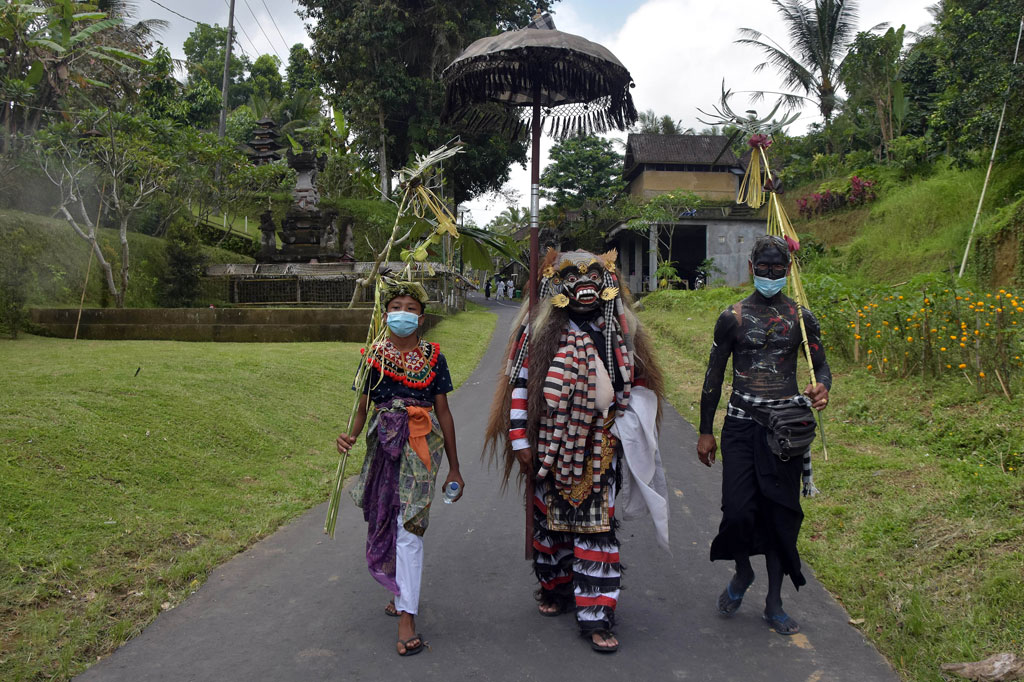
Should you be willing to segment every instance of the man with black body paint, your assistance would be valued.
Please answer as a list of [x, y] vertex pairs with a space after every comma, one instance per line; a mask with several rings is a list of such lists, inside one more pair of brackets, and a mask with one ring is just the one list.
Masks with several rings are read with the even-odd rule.
[[[735, 613], [755, 576], [749, 557], [764, 553], [769, 584], [763, 619], [779, 634], [792, 635], [799, 631], [799, 624], [782, 609], [781, 588], [784, 576], [788, 574], [797, 589], [806, 582], [801, 572], [796, 542], [803, 515], [800, 505], [800, 482], [808, 456], [794, 456], [785, 461], [774, 455], [767, 444], [766, 429], [752, 418], [759, 406], [807, 404], [820, 411], [827, 406], [832, 379], [821, 343], [819, 325], [812, 313], [781, 293], [792, 265], [786, 240], [768, 235], [757, 238], [748, 263], [756, 288], [754, 293], [725, 310], [718, 319], [701, 397], [698, 454], [701, 463], [712, 466], [717, 446], [712, 430], [728, 359], [733, 359], [733, 389], [722, 431], [723, 467], [722, 498], [723, 520], [711, 547], [711, 560], [735, 560], [735, 575], [717, 600], [720, 614], [730, 616]], [[803, 340], [797, 311], [802, 313], [817, 384], [810, 384], [798, 395], [798, 367]]]

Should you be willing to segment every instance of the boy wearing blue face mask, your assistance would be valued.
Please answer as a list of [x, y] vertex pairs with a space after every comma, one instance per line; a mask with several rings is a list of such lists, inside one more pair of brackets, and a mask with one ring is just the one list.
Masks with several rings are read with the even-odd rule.
[[366, 352], [369, 374], [350, 433], [337, 436], [338, 452], [345, 453], [353, 446], [366, 421], [368, 404], [373, 403], [366, 439], [367, 452], [359, 478], [351, 491], [368, 524], [366, 553], [369, 573], [395, 596], [385, 609], [387, 615], [399, 617], [397, 653], [402, 656], [417, 654], [425, 647], [422, 637], [416, 632], [415, 619], [418, 607], [423, 559], [423, 535], [428, 525], [429, 513], [443, 448], [449, 465], [444, 487], [457, 482], [459, 492], [453, 501], [458, 501], [464, 489], [457, 456], [454, 423], [446, 396], [453, 388], [445, 358], [437, 344], [420, 339], [418, 332], [428, 297], [424, 288], [416, 282], [385, 279], [381, 294], [389, 337]]
[[[725, 310], [717, 321], [701, 398], [698, 449], [699, 460], [709, 468], [714, 461], [717, 445], [712, 430], [727, 363], [732, 358], [733, 382], [722, 432], [723, 467], [722, 498], [723, 520], [711, 547], [711, 560], [734, 560], [736, 573], [718, 599], [718, 612], [727, 617], [736, 612], [754, 577], [750, 556], [764, 553], [768, 578], [768, 590], [763, 618], [775, 632], [789, 636], [799, 631], [799, 624], [782, 610], [781, 587], [786, 574], [797, 589], [804, 584], [796, 542], [803, 516], [800, 504], [800, 480], [804, 479], [804, 495], [813, 494], [809, 451], [784, 459], [770, 451], [764, 422], [765, 410], [805, 405], [821, 410], [827, 405], [832, 378], [821, 342], [819, 325], [812, 313], [781, 293], [790, 270], [791, 259], [787, 242], [779, 237], [766, 235], [757, 238], [748, 261], [756, 292]], [[803, 317], [817, 384], [809, 385], [799, 395], [797, 371], [803, 341], [798, 315]]]

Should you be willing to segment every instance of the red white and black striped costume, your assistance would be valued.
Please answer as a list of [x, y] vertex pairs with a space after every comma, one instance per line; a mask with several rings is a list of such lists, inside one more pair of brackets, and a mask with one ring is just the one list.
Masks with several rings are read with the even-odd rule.
[[[582, 634], [612, 631], [619, 594], [621, 573], [616, 527], [616, 497], [626, 475], [633, 482], [620, 442], [622, 428], [651, 430], [647, 438], [635, 437], [633, 442], [653, 443], [655, 463], [647, 469], [660, 472], [662, 489], [664, 484], [657, 447], [655, 416], [662, 383], [646, 340], [625, 305], [615, 273], [614, 252], [600, 256], [580, 251], [563, 254], [548, 252], [539, 291], [540, 302], [532, 325], [527, 322], [525, 305], [509, 345], [506, 389], [500, 386], [488, 430], [488, 442], [506, 441], [506, 477], [511, 471], [515, 451], [530, 449], [534, 456], [534, 566], [541, 603], [574, 612]], [[631, 396], [638, 390], [648, 410], [646, 423], [630, 411]], [[667, 500], [654, 516], [664, 519], [663, 532], [667, 546]], [[642, 497], [651, 477], [631, 487]]]

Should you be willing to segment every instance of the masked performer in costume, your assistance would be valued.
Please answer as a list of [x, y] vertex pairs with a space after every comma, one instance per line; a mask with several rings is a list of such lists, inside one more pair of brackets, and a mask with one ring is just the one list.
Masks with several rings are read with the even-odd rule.
[[[732, 391], [721, 435], [723, 455], [722, 506], [723, 515], [718, 534], [711, 546], [711, 560], [734, 560], [736, 573], [718, 599], [719, 613], [729, 616], [735, 613], [754, 577], [750, 556], [764, 553], [768, 578], [764, 618], [778, 634], [792, 635], [799, 631], [799, 624], [782, 609], [781, 590], [784, 576], [788, 574], [797, 590], [804, 582], [796, 542], [803, 515], [800, 504], [800, 481], [805, 497], [815, 493], [811, 476], [809, 440], [813, 438], [813, 419], [809, 406], [821, 411], [827, 404], [832, 378], [821, 343], [819, 325], [813, 314], [780, 292], [785, 285], [791, 261], [788, 245], [782, 238], [766, 235], [757, 238], [750, 255], [749, 266], [757, 291], [724, 311], [718, 319], [701, 397], [698, 457], [708, 467], [713, 463], [717, 446], [712, 430], [728, 359], [733, 363]], [[802, 405], [809, 419], [810, 434], [803, 451], [774, 453], [769, 439], [770, 411]], [[803, 339], [798, 316], [802, 315], [817, 384], [809, 385], [799, 396], [797, 372]]]
[[384, 611], [399, 618], [397, 651], [402, 657], [420, 652], [425, 644], [415, 628], [423, 560], [423, 542], [443, 446], [449, 469], [445, 485], [453, 481], [459, 483], [458, 501], [464, 489], [457, 456], [454, 425], [446, 394], [453, 390], [447, 364], [438, 344], [421, 340], [418, 333], [428, 296], [420, 283], [385, 280], [381, 295], [389, 337], [367, 351], [369, 374], [350, 433], [338, 435], [337, 448], [342, 454], [353, 446], [367, 418], [368, 398], [374, 405], [366, 437], [366, 457], [358, 480], [351, 491], [368, 524], [366, 555], [370, 574], [395, 596]]
[[650, 511], [661, 543], [668, 550], [666, 485], [657, 444], [657, 428], [662, 382], [647, 338], [630, 309], [615, 275], [615, 251], [599, 256], [583, 251], [560, 253], [550, 249], [542, 265], [539, 299], [532, 326], [527, 323], [527, 303], [522, 308], [509, 344], [505, 374], [500, 380], [487, 433], [492, 453], [503, 442], [505, 483], [518, 460], [521, 475], [535, 478], [533, 564], [539, 584], [539, 613], [551, 617], [573, 610], [581, 633], [597, 652], [614, 652], [619, 644], [613, 632], [620, 582], [619, 550], [615, 532], [619, 517]]

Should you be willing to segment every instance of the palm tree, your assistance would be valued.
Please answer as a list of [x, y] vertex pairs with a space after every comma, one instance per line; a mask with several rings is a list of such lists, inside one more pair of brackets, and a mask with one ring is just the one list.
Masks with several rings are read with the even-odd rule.
[[530, 218], [530, 211], [527, 207], [508, 206], [490, 222], [490, 227], [496, 231], [506, 234], [513, 234], [519, 230], [529, 226]]
[[146, 19], [131, 23], [138, 14], [137, 2], [133, 0], [97, 0], [96, 5], [98, 11], [103, 12], [110, 18], [119, 19], [122, 23], [115, 28], [107, 39], [107, 43], [140, 54], [144, 54], [151, 51], [153, 41], [170, 27], [170, 22], [159, 19]]
[[756, 72], [771, 64], [781, 73], [784, 88], [802, 88], [806, 96], [788, 94], [784, 96], [790, 105], [798, 106], [801, 100], [810, 99], [815, 102], [828, 128], [837, 100], [837, 90], [840, 84], [839, 72], [850, 43], [856, 34], [858, 6], [857, 0], [813, 0], [813, 5], [806, 5], [800, 0], [771, 0], [784, 18], [789, 32], [792, 53], [787, 51], [774, 40], [754, 29], [740, 28], [742, 37], [736, 43], [756, 46], [766, 55], [766, 61], [756, 67]]
[[681, 120], [675, 120], [671, 116], [667, 115], [658, 116], [651, 108], [639, 114], [637, 123], [633, 126], [632, 130], [639, 133], [648, 134], [675, 135], [690, 135], [694, 134], [694, 128], [684, 128]]

